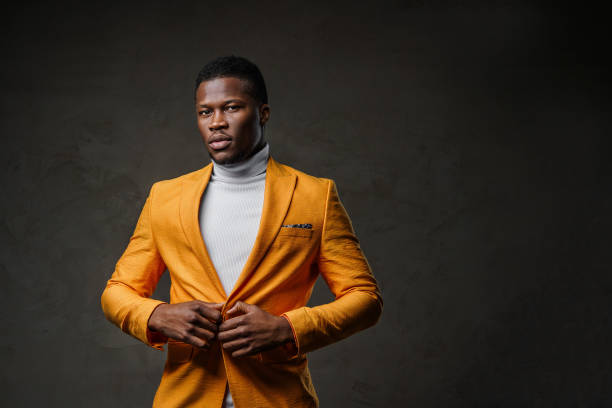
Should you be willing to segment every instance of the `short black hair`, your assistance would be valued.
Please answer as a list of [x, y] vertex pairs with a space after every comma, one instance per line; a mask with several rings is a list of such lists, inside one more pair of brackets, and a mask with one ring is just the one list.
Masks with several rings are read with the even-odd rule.
[[232, 55], [217, 58], [209, 62], [202, 68], [197, 77], [195, 83], [195, 93], [200, 84], [205, 81], [217, 78], [228, 77], [233, 77], [247, 81], [249, 85], [247, 91], [259, 103], [268, 104], [268, 98], [264, 79], [258, 67], [253, 63], [245, 58], [237, 56]]

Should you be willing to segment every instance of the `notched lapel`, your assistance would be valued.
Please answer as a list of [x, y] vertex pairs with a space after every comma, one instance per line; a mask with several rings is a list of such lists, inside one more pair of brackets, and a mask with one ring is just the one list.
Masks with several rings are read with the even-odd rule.
[[228, 303], [233, 298], [248, 285], [248, 279], [255, 270], [275, 238], [287, 213], [292, 198], [296, 183], [296, 176], [283, 169], [275, 160], [269, 157], [266, 171], [266, 180], [262, 213], [259, 227], [255, 243], [238, 280], [235, 285], [228, 299]]
[[[226, 298], [226, 295], [213, 264], [208, 253], [201, 233], [199, 219], [199, 209], [202, 196], [205, 189], [209, 181], [212, 171], [212, 161], [210, 164], [201, 169], [195, 180], [186, 180], [183, 182], [180, 201], [180, 219], [183, 230], [191, 247], [202, 266], [204, 271], [208, 276], [209, 282], [213, 283], [221, 298]], [[202, 291], [208, 286], [203, 281]]]

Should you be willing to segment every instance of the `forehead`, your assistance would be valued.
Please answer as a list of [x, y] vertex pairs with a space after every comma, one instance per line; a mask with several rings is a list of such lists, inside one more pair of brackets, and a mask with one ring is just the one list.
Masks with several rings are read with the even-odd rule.
[[247, 101], [252, 101], [252, 98], [249, 92], [249, 84], [247, 81], [234, 77], [223, 77], [219, 78], [215, 78], [202, 82], [198, 87], [196, 94], [196, 101], [199, 103], [205, 103], [222, 102], [231, 99], [241, 99]]

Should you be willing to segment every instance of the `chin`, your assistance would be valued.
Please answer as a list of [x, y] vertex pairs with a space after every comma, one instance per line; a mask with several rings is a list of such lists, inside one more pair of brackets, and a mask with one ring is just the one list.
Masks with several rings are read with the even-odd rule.
[[239, 155], [229, 153], [225, 155], [225, 152], [219, 152], [222, 154], [218, 154], [214, 155], [213, 154], [209, 152], [209, 155], [211, 158], [215, 163], [223, 165], [230, 164], [241, 161], [240, 157], [237, 156]]

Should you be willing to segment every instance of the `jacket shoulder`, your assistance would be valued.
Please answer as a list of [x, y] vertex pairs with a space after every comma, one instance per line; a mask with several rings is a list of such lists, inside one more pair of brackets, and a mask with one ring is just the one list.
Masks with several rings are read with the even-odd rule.
[[277, 162], [278, 165], [284, 172], [295, 175], [297, 178], [297, 184], [305, 187], [322, 188], [327, 188], [332, 180], [328, 178], [318, 177], [311, 175], [285, 164], [279, 163]]

